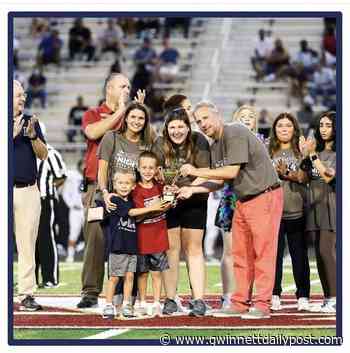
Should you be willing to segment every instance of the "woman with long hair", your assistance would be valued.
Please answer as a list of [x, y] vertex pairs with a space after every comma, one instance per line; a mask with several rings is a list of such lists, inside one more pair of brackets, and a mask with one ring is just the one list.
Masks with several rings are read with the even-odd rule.
[[296, 296], [298, 300], [298, 310], [309, 310], [310, 282], [310, 272], [307, 249], [307, 243], [305, 235], [304, 200], [306, 190], [301, 181], [298, 170], [302, 157], [299, 149], [300, 127], [295, 117], [289, 113], [282, 113], [277, 116], [272, 125], [270, 136], [269, 153], [278, 174], [282, 182], [284, 201], [283, 213], [280, 226], [278, 242], [278, 247], [276, 264], [275, 281], [272, 298], [272, 310], [281, 310], [282, 308], [280, 297], [282, 292], [283, 261], [285, 246], [285, 236], [287, 237], [289, 252], [291, 257], [292, 263], [293, 274], [296, 286]]
[[[126, 169], [136, 171], [139, 155], [146, 150], [150, 150], [153, 142], [152, 132], [150, 124], [150, 115], [148, 109], [144, 104], [135, 101], [130, 103], [126, 108], [123, 121], [119, 129], [107, 132], [104, 136], [100, 144], [98, 152], [99, 161], [98, 166], [98, 184], [103, 196], [107, 211], [115, 210], [116, 205], [111, 202], [112, 192], [112, 182], [113, 176], [117, 170]], [[116, 304], [121, 304], [123, 289], [121, 280], [116, 288], [117, 297]], [[133, 297], [133, 301], [136, 301], [137, 289], [137, 281], [134, 279]]]
[[[218, 208], [215, 221], [215, 225], [223, 230], [223, 252], [221, 260], [221, 271], [222, 287], [221, 308], [227, 308], [231, 307], [231, 298], [234, 288], [234, 279], [232, 273], [233, 264], [232, 253], [232, 236], [231, 232], [233, 215], [237, 198], [232, 187], [231, 183], [225, 183], [221, 193], [222, 194]], [[247, 105], [243, 105], [233, 112], [232, 119], [233, 122], [239, 122], [245, 125], [252, 132], [264, 143], [264, 136], [258, 133], [258, 115], [256, 110], [254, 107]]]
[[[164, 272], [164, 283], [167, 296], [163, 310], [163, 314], [169, 315], [179, 310], [175, 300], [178, 281], [178, 271], [181, 249], [183, 249], [187, 261], [189, 277], [192, 289], [193, 300], [190, 315], [195, 316], [205, 316], [206, 307], [203, 300], [205, 279], [204, 260], [202, 248], [202, 243], [207, 214], [207, 194], [196, 196], [188, 200], [181, 200], [177, 201], [176, 207], [167, 212], [167, 219], [169, 243], [168, 258], [170, 269]], [[210, 163], [210, 157], [209, 144], [201, 133], [192, 132], [188, 112], [182, 107], [173, 109], [167, 113], [162, 137], [159, 137], [153, 146], [152, 151], [157, 155], [164, 172], [165, 176], [172, 173], [175, 179], [174, 181], [168, 180], [170, 184], [175, 184], [175, 188], [190, 185], [195, 182], [196, 178], [190, 177], [181, 177], [178, 173], [181, 166], [187, 163], [191, 163], [197, 166], [208, 167]]]
[[318, 271], [324, 295], [324, 301], [322, 307], [311, 308], [322, 312], [331, 313], [336, 313], [336, 114], [333, 110], [324, 113], [318, 118], [315, 129], [315, 139], [310, 138], [306, 141], [302, 138], [300, 142], [301, 149], [306, 157], [303, 161], [302, 168], [305, 172], [309, 186], [307, 194], [306, 221], [306, 230], [312, 234], [314, 241]]

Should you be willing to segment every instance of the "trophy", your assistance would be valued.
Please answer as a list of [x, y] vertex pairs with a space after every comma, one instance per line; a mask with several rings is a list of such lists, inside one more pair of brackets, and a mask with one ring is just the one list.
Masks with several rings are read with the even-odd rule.
[[[174, 186], [176, 182], [176, 181], [180, 174], [179, 170], [169, 169], [164, 169], [163, 172], [164, 179], [166, 187], [167, 186]], [[168, 190], [163, 192], [163, 200], [169, 202], [174, 202], [175, 200], [175, 195], [173, 191]]]

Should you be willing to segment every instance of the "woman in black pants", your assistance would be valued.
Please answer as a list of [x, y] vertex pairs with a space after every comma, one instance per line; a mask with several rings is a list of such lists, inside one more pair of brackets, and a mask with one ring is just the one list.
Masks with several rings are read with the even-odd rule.
[[302, 157], [299, 148], [300, 129], [297, 121], [290, 113], [283, 113], [278, 115], [273, 124], [271, 131], [271, 137], [269, 147], [269, 152], [282, 183], [284, 194], [284, 205], [279, 234], [275, 278], [275, 282], [272, 299], [272, 310], [282, 310], [280, 298], [282, 291], [283, 257], [285, 246], [285, 236], [287, 236], [289, 251], [292, 261], [293, 274], [297, 289], [296, 294], [298, 301], [298, 310], [309, 310], [310, 280], [310, 273], [307, 250], [307, 244], [305, 236], [304, 207], [305, 186], [301, 182], [300, 174], [298, 172], [299, 167]]
[[324, 301], [322, 306], [312, 308], [312, 311], [319, 311], [327, 313], [336, 313], [336, 116], [335, 112], [330, 111], [321, 115], [317, 122], [315, 130], [315, 139], [301, 140], [300, 146], [307, 157], [302, 164], [302, 168], [306, 173], [309, 186], [307, 196], [306, 230], [311, 232], [314, 241], [317, 265], [319, 275], [324, 295]]

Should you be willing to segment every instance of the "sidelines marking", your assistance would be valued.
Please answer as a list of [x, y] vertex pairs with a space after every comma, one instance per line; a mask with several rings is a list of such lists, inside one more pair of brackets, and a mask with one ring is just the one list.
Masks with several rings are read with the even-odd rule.
[[127, 332], [131, 330], [129, 329], [110, 329], [112, 330], [108, 330], [95, 335], [90, 336], [82, 338], [83, 339], [104, 339], [109, 338], [113, 336], [118, 336]]
[[[192, 330], [215, 329], [220, 329], [233, 330], [238, 329], [242, 330], [263, 329], [308, 329], [326, 329], [328, 328], [335, 329], [335, 324], [329, 325], [299, 325], [295, 326], [285, 325], [261, 326], [189, 326], [166, 326], [168, 327], [160, 326], [154, 326], [150, 327], [142, 326], [129, 326], [128, 329], [133, 329], [156, 330], [164, 330], [171, 329], [180, 330], [185, 329]], [[114, 326], [76, 326], [60, 326], [59, 329], [115, 329]], [[57, 326], [18, 326], [14, 325], [14, 329], [57, 329]]]

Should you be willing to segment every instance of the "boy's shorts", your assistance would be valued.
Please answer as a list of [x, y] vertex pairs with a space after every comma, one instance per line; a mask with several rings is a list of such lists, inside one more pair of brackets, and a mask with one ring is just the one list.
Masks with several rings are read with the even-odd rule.
[[109, 257], [109, 276], [116, 277], [122, 277], [124, 276], [126, 272], [136, 272], [137, 260], [137, 255], [123, 254], [117, 254], [111, 253]]
[[165, 252], [150, 254], [142, 255], [138, 255], [137, 266], [137, 272], [144, 272], [155, 271], [162, 272], [170, 268], [169, 267], [167, 256]]

